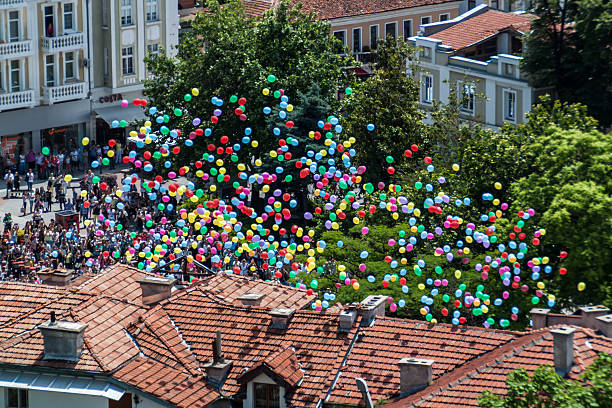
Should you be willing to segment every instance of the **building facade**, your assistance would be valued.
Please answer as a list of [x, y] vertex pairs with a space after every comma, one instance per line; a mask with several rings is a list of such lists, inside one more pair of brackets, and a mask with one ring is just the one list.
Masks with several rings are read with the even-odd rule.
[[423, 108], [432, 107], [435, 101], [447, 104], [453, 93], [460, 101], [460, 112], [463, 119], [482, 123], [488, 127], [497, 128], [508, 122], [515, 124], [524, 122], [536, 95], [520, 65], [522, 60], [520, 54], [522, 50], [521, 34], [524, 28], [529, 26], [531, 16], [492, 10], [486, 5], [481, 5], [448, 22], [423, 25], [418, 36], [409, 39], [418, 49], [418, 58], [421, 69], [416, 75], [420, 81], [420, 103]]
[[0, 140], [4, 164], [14, 164], [17, 152], [40, 151], [43, 145], [58, 150], [78, 146], [83, 137], [87, 136], [96, 141], [96, 110], [105, 108], [123, 98], [142, 96], [142, 81], [146, 75], [143, 59], [147, 51], [154, 53], [166, 48], [170, 53], [178, 41], [177, 0], [45, 0], [0, 0]]

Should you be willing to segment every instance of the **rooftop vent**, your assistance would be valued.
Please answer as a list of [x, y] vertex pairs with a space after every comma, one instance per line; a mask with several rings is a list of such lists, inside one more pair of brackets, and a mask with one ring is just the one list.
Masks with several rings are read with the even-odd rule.
[[88, 325], [76, 322], [64, 321], [56, 321], [55, 312], [51, 312], [51, 319], [38, 326], [44, 341], [44, 360], [60, 360], [76, 362], [79, 360], [83, 347], [83, 334]]
[[603, 316], [609, 314], [610, 310], [606, 307], [602, 305], [594, 305], [592, 306], [587, 306], [579, 308], [580, 313], [583, 317], [583, 323], [581, 326], [597, 330], [599, 327], [597, 317]]
[[339, 331], [346, 332], [350, 331], [356, 319], [357, 315], [357, 310], [343, 310], [339, 316]]
[[271, 318], [271, 322], [270, 327], [278, 329], [286, 329], [288, 325], [289, 321], [295, 312], [295, 309], [285, 308], [275, 308], [269, 312]]
[[264, 294], [258, 293], [246, 293], [236, 299], [241, 302], [243, 306], [260, 306], [262, 301], [265, 296]]
[[177, 280], [159, 276], [152, 276], [148, 275], [138, 279], [142, 293], [142, 303], [145, 305], [153, 305], [171, 296], [172, 287]]
[[400, 394], [403, 396], [412, 394], [427, 387], [432, 380], [433, 374], [432, 366], [435, 360], [431, 360], [412, 358], [402, 358], [398, 363], [400, 370]]
[[216, 337], [212, 342], [213, 360], [204, 365], [207, 375], [208, 382], [220, 388], [232, 367], [234, 361], [225, 359], [222, 353], [221, 331], [217, 330]]
[[54, 269], [52, 270], [47, 270], [38, 272], [37, 275], [42, 281], [43, 284], [47, 285], [58, 286], [63, 287], [68, 286], [73, 276], [73, 272], [63, 269]]
[[554, 358], [554, 367], [556, 372], [559, 376], [564, 377], [569, 373], [573, 365], [574, 359], [574, 337], [573, 339], [575, 328], [563, 327], [562, 328], [552, 329], [550, 331], [553, 336]]
[[609, 338], [612, 338], [612, 314], [608, 314], [610, 315], [601, 316], [597, 317], [596, 320], [598, 325], [598, 329], [602, 332], [603, 335]]
[[370, 295], [363, 300], [359, 309], [359, 313], [362, 317], [361, 324], [363, 326], [369, 326], [372, 322], [376, 316], [385, 316], [385, 303], [387, 300], [387, 296], [381, 295]]

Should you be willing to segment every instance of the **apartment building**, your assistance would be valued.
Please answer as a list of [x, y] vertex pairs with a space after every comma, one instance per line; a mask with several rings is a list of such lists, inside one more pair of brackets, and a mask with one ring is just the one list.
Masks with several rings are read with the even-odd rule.
[[432, 106], [435, 100], [446, 104], [453, 89], [461, 100], [460, 112], [464, 119], [479, 122], [489, 127], [498, 128], [505, 122], [516, 123], [524, 122], [537, 93], [531, 86], [526, 75], [521, 69], [522, 35], [528, 29], [533, 16], [522, 13], [511, 13], [490, 9], [486, 4], [482, 4], [450, 21], [422, 25], [418, 36], [411, 37], [410, 41], [418, 48], [418, 58], [422, 71], [417, 74], [421, 83], [420, 96], [421, 106], [425, 108]]
[[[85, 135], [96, 141], [98, 128], [102, 137], [108, 136], [109, 128], [96, 126], [98, 118], [110, 123], [115, 119], [126, 119], [110, 112], [109, 108], [118, 106], [120, 100], [142, 96], [142, 81], [147, 74], [143, 59], [147, 51], [154, 53], [164, 49], [171, 53], [178, 40], [177, 0], [0, 0], [0, 146], [5, 163], [13, 162], [19, 151], [40, 151], [43, 146], [59, 149], [77, 146]], [[128, 115], [141, 116], [133, 107]]]
[[342, 42], [355, 56], [358, 61], [366, 63], [373, 61], [378, 39], [388, 36], [406, 40], [415, 35], [421, 25], [430, 23], [450, 20], [458, 16], [465, 6], [464, 1], [446, 0], [396, 0], [366, 1], [356, 2], [352, 0], [302, 0], [303, 10], [309, 12], [315, 12], [319, 19], [328, 20], [331, 24], [332, 34]]

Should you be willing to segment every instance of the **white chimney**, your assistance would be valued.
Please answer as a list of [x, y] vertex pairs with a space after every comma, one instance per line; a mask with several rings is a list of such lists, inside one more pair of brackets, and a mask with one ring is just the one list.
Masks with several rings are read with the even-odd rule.
[[597, 317], [596, 319], [598, 326], [599, 331], [605, 336], [609, 338], [612, 338], [612, 314], [607, 314], [609, 315], [601, 316]]
[[387, 296], [381, 295], [370, 295], [365, 298], [361, 303], [358, 314], [362, 316], [361, 326], [369, 326], [372, 322], [376, 316], [385, 316], [385, 303], [387, 300]]
[[148, 275], [136, 280], [140, 285], [142, 293], [142, 303], [145, 305], [153, 305], [171, 296], [172, 288], [176, 280], [160, 276], [154, 276]]
[[433, 370], [432, 366], [435, 360], [431, 360], [412, 358], [402, 358], [398, 363], [400, 370], [400, 395], [404, 396], [407, 395], [412, 394], [427, 387], [433, 379]]
[[610, 310], [606, 307], [602, 305], [597, 305], [593, 306], [587, 306], [579, 308], [580, 313], [583, 317], [583, 321], [581, 326], [596, 330], [600, 327], [596, 318], [602, 316], [609, 314]]
[[39, 325], [38, 328], [43, 336], [44, 346], [44, 360], [60, 360], [76, 362], [79, 361], [83, 346], [83, 334], [88, 325], [82, 323], [67, 321], [55, 321], [55, 312], [51, 312], [51, 319]]
[[295, 312], [295, 309], [285, 308], [279, 308], [272, 309], [269, 313], [271, 317], [271, 327], [278, 329], [286, 329], [289, 321]]
[[532, 328], [535, 330], [547, 327], [547, 317], [551, 309], [536, 308], [532, 308], [530, 312], [532, 324]]
[[357, 310], [343, 310], [339, 316], [339, 332], [346, 332], [350, 331], [356, 319], [357, 315]]
[[554, 358], [554, 367], [555, 371], [559, 376], [564, 377], [569, 373], [573, 365], [574, 359], [574, 338], [573, 338], [575, 329], [570, 327], [561, 327], [563, 328], [551, 329], [550, 331], [553, 336]]
[[246, 293], [236, 299], [242, 303], [243, 306], [260, 306], [262, 301], [265, 296], [264, 294], [258, 293]]

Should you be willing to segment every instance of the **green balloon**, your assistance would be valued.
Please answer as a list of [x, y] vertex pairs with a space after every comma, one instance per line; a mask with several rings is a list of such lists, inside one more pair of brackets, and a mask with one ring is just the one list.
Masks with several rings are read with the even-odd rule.
[[353, 93], [353, 89], [351, 87], [347, 87], [345, 90], [346, 95], [351, 95]]
[[386, 159], [387, 163], [391, 164], [392, 163], [394, 162], [394, 158], [391, 156], [387, 156]]
[[422, 182], [419, 181], [415, 183], [415, 187], [418, 191], [419, 190], [421, 189], [423, 185]]
[[120, 127], [125, 128], [127, 125], [128, 124], [127, 121], [123, 120], [121, 120], [120, 123]]
[[178, 117], [182, 116], [183, 113], [181, 109], [177, 108], [175, 108], [174, 111], [174, 115]]
[[268, 75], [267, 80], [267, 81], [271, 83], [275, 82], [277, 78], [276, 79], [275, 75], [272, 74]]
[[92, 179], [92, 183], [94, 184], [98, 184], [100, 180], [98, 176], [94, 176]]
[[108, 166], [110, 162], [108, 158], [107, 159], [106, 157], [102, 159], [102, 164], [106, 166]]
[[231, 95], [229, 100], [232, 104], [233, 103], [237, 102], [238, 98], [236, 95]]
[[43, 155], [49, 155], [50, 151], [51, 150], [47, 147], [43, 147], [42, 150]]
[[191, 101], [192, 97], [191, 94], [185, 94], [184, 96], [184, 100], [187, 102]]
[[121, 224], [117, 224], [116, 227], [117, 230], [120, 231], [123, 229], [123, 225]]
[[275, 91], [273, 95], [274, 95], [275, 98], [280, 98], [281, 96], [281, 95], [280, 91], [276, 90], [278, 91]]
[[293, 180], [293, 176], [291, 175], [287, 175], [285, 178], [285, 182], [291, 182]]

